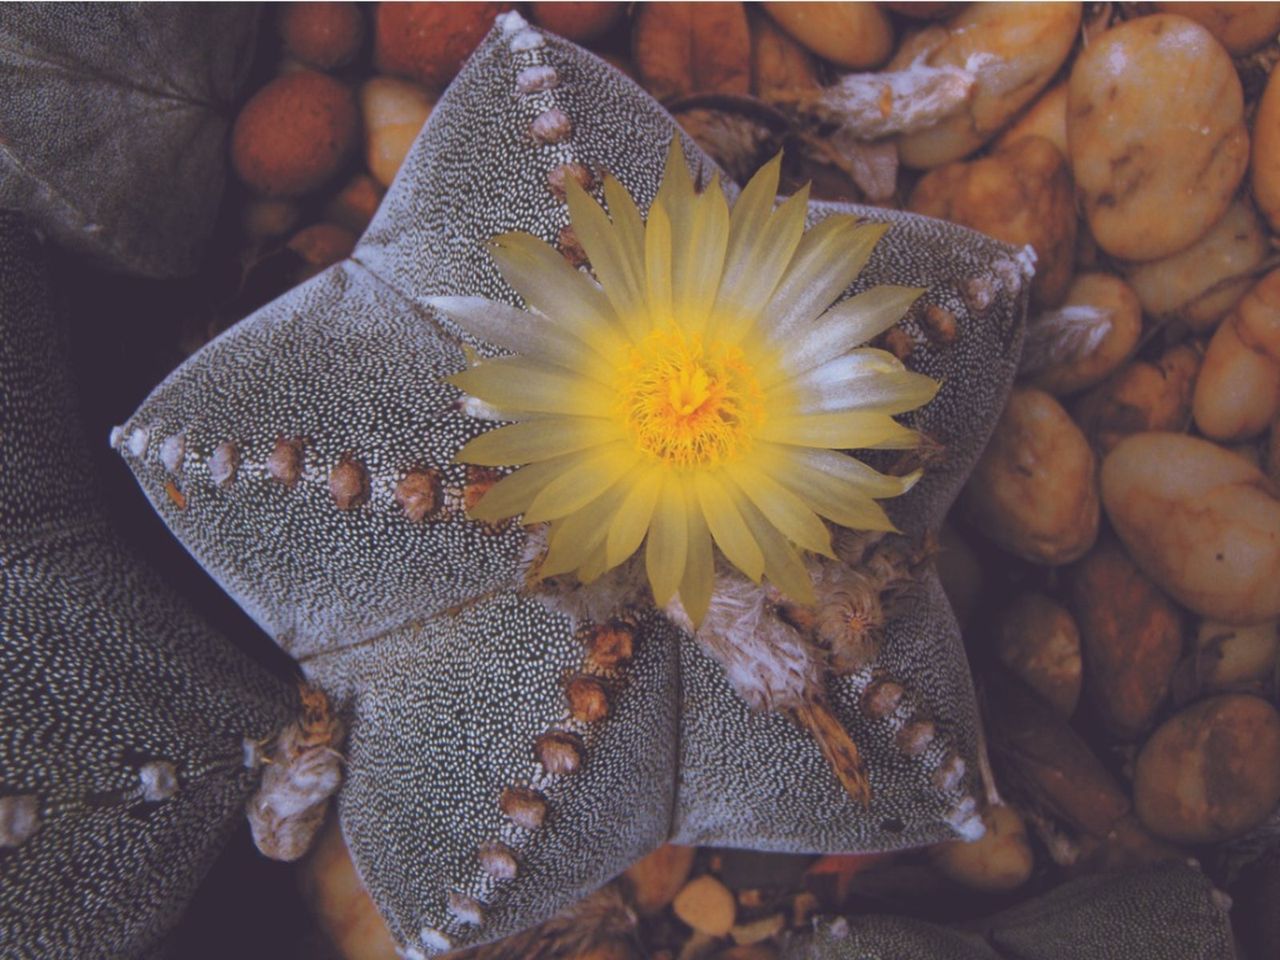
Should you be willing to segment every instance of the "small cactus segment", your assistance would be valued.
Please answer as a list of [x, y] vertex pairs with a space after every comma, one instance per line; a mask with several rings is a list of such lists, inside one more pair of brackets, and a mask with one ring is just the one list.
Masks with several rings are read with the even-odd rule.
[[251, 6], [224, 5], [198, 9], [161, 5], [86, 5], [75, 7], [53, 4], [6, 10], [0, 18], [0, 125], [5, 146], [0, 155], [0, 208], [22, 210], [36, 227], [59, 243], [109, 263], [115, 269], [151, 276], [176, 276], [195, 271], [218, 213], [226, 163], [227, 105], [234, 102], [251, 65], [259, 12]]
[[0, 388], [4, 466], [0, 479], [5, 522], [0, 527], [0, 884], [0, 952], [7, 958], [132, 958], [147, 954], [178, 915], [237, 821], [257, 775], [244, 764], [244, 738], [268, 739], [288, 718], [289, 691], [199, 621], [111, 535], [94, 497], [86, 464], [75, 445], [74, 404], [59, 352], [37, 246], [14, 215], [0, 213]]
[[[331, 691], [350, 720], [347, 779], [339, 799], [343, 830], [361, 875], [400, 943], [428, 952], [496, 939], [519, 930], [589, 893], [664, 840], [669, 829], [676, 754], [678, 632], [654, 611], [635, 620], [577, 626], [530, 598], [505, 593], [367, 644], [321, 655], [303, 663], [312, 681]], [[625, 634], [630, 655], [604, 670], [591, 661], [603, 635], [614, 649]], [[608, 714], [574, 708], [585, 679], [608, 698]]]
[[870, 956], [892, 957], [896, 960], [1001, 960], [1008, 957], [1034, 957], [1043, 960], [1157, 960], [1173, 957], [1194, 957], [1203, 960], [1232, 960], [1236, 956], [1225, 903], [1201, 872], [1182, 864], [1171, 864], [1137, 871], [1102, 874], [1069, 882], [1048, 893], [991, 917], [967, 923], [965, 932], [909, 918], [872, 915], [822, 920], [812, 936], [797, 936], [790, 939], [783, 960], [858, 960]]

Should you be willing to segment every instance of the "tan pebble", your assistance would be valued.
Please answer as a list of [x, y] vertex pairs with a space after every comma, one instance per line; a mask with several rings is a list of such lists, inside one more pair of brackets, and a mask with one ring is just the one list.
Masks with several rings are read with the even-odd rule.
[[1132, 556], [1145, 573], [1183, 605], [1200, 615], [1235, 624], [1256, 623], [1280, 617], [1280, 504], [1258, 467], [1206, 440], [1178, 434], [1145, 432], [1122, 440], [1104, 460], [1101, 472], [1102, 499], [1109, 519]]
[[576, 720], [586, 723], [598, 722], [606, 717], [609, 711], [608, 694], [603, 684], [595, 677], [581, 675], [571, 679], [565, 688], [571, 716]]
[[535, 741], [535, 756], [548, 774], [559, 775], [566, 775], [574, 773], [580, 768], [583, 758], [583, 747], [581, 739], [572, 733], [562, 732], [551, 732], [542, 735]]
[[277, 7], [277, 27], [287, 52], [303, 63], [321, 70], [327, 70], [343, 66], [351, 62], [359, 51], [364, 39], [365, 27], [364, 18], [359, 5], [352, 2], [303, 2], [299, 1]]
[[1266, 275], [1249, 290], [1219, 327], [1210, 341], [1196, 386], [1193, 401], [1193, 413], [1197, 427], [1209, 438], [1225, 441], [1239, 441], [1255, 438], [1268, 428], [1280, 410], [1280, 269]]
[[786, 923], [785, 916], [781, 913], [775, 913], [741, 924], [735, 924], [728, 933], [735, 944], [746, 946], [759, 944], [778, 935], [784, 930]]
[[673, 911], [679, 919], [694, 930], [716, 937], [726, 936], [734, 925], [736, 914], [736, 906], [732, 893], [716, 878], [707, 873], [688, 882], [677, 894], [672, 904]]
[[1241, 835], [1264, 821], [1280, 802], [1280, 716], [1271, 704], [1257, 696], [1228, 694], [1201, 701], [1173, 716], [1154, 732], [1137, 757], [1134, 775], [1134, 807], [1144, 826], [1156, 835], [1179, 843], [1216, 843]]
[[357, 110], [351, 92], [339, 82], [323, 74], [306, 70], [277, 78], [264, 86], [244, 105], [236, 119], [231, 136], [231, 162], [238, 176], [254, 190], [269, 197], [300, 196], [319, 188], [339, 172], [355, 144], [358, 127]]
[[1081, 11], [1080, 3], [1029, 4], [992, 2], [966, 5], [942, 25], [931, 26], [905, 38], [888, 66], [892, 70], [906, 69], [918, 60], [935, 67], [949, 66], [970, 71], [974, 78], [973, 91], [964, 109], [929, 128], [899, 138], [899, 152], [904, 165], [915, 168], [930, 168], [964, 158], [992, 138], [1027, 104], [1033, 101], [1059, 70], [1076, 41]]
[[1147, 431], [1182, 431], [1189, 425], [1194, 387], [1202, 361], [1203, 349], [1196, 343], [1182, 343], [1168, 349], [1155, 361], [1130, 361], [1111, 377], [1079, 398], [1073, 409], [1074, 416], [1094, 447], [1102, 453], [1108, 452], [1127, 435]]
[[918, 182], [907, 204], [911, 211], [968, 226], [1018, 247], [1031, 243], [1037, 255], [1036, 275], [1032, 282], [1032, 300], [1039, 305], [1057, 305], [1066, 295], [1073, 271], [1076, 222], [1073, 191], [1065, 157], [1044, 138], [1026, 138], [989, 157], [967, 163], [953, 163], [932, 171]]
[[709, 4], [672, 2], [637, 5], [632, 23], [632, 61], [643, 86], [656, 98], [663, 100], [699, 93], [747, 94], [750, 83], [750, 40], [744, 4], [736, 2]]
[[780, 28], [771, 17], [752, 11], [749, 15], [751, 46], [752, 89], [754, 94], [767, 102], [778, 96], [792, 95], [804, 91], [815, 91], [820, 85], [815, 64], [807, 50]]
[[1270, 682], [1273, 678], [1277, 668], [1277, 656], [1280, 652], [1280, 620], [1242, 626], [1233, 626], [1206, 619], [1200, 623], [1196, 637], [1196, 667], [1200, 688], [1212, 691], [1222, 691], [1238, 685]]
[[1082, 663], [1080, 634], [1075, 620], [1066, 608], [1041, 593], [1028, 593], [1016, 598], [1002, 614], [995, 635], [996, 657], [1045, 700], [1061, 717], [1070, 718], [1077, 706], [1082, 686]]
[[499, 803], [501, 811], [516, 825], [528, 830], [535, 830], [542, 826], [547, 812], [547, 802], [545, 796], [538, 791], [524, 787], [508, 787], [502, 792]]
[[1181, 611], [1138, 568], [1122, 546], [1109, 537], [1102, 540], [1070, 573], [1070, 603], [1079, 631], [1085, 669], [1084, 692], [1093, 712], [1111, 738], [1134, 741], [1151, 726], [1168, 693], [1183, 646]]
[[529, 4], [530, 17], [534, 23], [543, 28], [578, 43], [594, 40], [606, 33], [621, 21], [626, 11], [626, 4], [621, 2], [548, 2], [544, 0], [536, 0]]
[[1189, 247], [1163, 258], [1126, 267], [1126, 278], [1147, 313], [1155, 317], [1180, 319], [1196, 332], [1207, 332], [1232, 308], [1253, 282], [1251, 273], [1269, 252], [1269, 245], [1259, 217], [1248, 203], [1236, 200], [1209, 230]]
[[1261, 212], [1274, 230], [1280, 230], [1280, 71], [1272, 70], [1254, 118], [1254, 136], [1251, 181], [1253, 195]]
[[492, 27], [497, 16], [513, 6], [509, 3], [453, 3], [408, 2], [379, 4], [375, 8], [374, 62], [379, 71], [411, 79], [435, 91], [442, 90]]
[[1280, 4], [1273, 2], [1243, 2], [1233, 0], [1231, 2], [1156, 2], [1157, 10], [1187, 17], [1203, 25], [1231, 54], [1238, 56], [1249, 53], [1275, 40], [1280, 30]]
[[322, 208], [325, 220], [343, 227], [357, 235], [362, 234], [369, 224], [377, 210], [385, 191], [373, 177], [366, 174], [357, 174]]
[[671, 844], [664, 844], [632, 865], [623, 874], [624, 882], [636, 911], [642, 916], [651, 916], [662, 910], [669, 904], [684, 885], [691, 869], [696, 852], [696, 847]]
[[1095, 457], [1082, 433], [1056, 400], [1048, 393], [1030, 388], [1014, 389], [991, 439], [963, 491], [962, 510], [974, 528], [1014, 554], [1035, 563], [1054, 565], [1067, 563], [1083, 555], [1097, 538], [1099, 507]]
[[370, 491], [368, 473], [363, 464], [356, 460], [348, 458], [341, 461], [330, 471], [328, 479], [328, 489], [334, 504], [339, 510], [346, 511], [354, 509], [367, 501]]
[[1221, 217], [1233, 199], [1248, 162], [1249, 136], [1243, 122], [1243, 99], [1240, 81], [1228, 54], [1206, 29], [1190, 20], [1168, 13], [1128, 20], [1100, 35], [1077, 59], [1070, 76], [1067, 125], [1072, 167], [1094, 238], [1109, 253], [1128, 260], [1150, 260], [1169, 255], [1195, 242]]
[[1043, 93], [1027, 111], [998, 138], [995, 148], [1002, 149], [1030, 136], [1040, 136], [1052, 142], [1064, 156], [1068, 155], [1068, 147], [1066, 127], [1067, 83], [1063, 81], [1056, 84]]
[[1034, 864], [1034, 857], [1024, 821], [1018, 812], [1011, 807], [1001, 805], [989, 808], [982, 817], [986, 830], [982, 837], [973, 842], [949, 841], [933, 847], [930, 852], [933, 862], [944, 875], [964, 886], [983, 891], [1007, 891], [1022, 886], [1030, 877]]
[[433, 102], [426, 90], [411, 82], [390, 77], [373, 77], [361, 87], [359, 99], [364, 120], [365, 154], [366, 167], [382, 187], [389, 187], [419, 132], [431, 113]]
[[878, 66], [886, 61], [893, 49], [893, 29], [888, 17], [874, 3], [864, 2], [767, 2], [762, 5], [770, 16], [789, 34], [811, 52], [842, 67], [863, 70]]
[[298, 865], [296, 876], [302, 896], [319, 926], [332, 942], [344, 960], [397, 960], [400, 956], [393, 939], [372, 901], [350, 858], [337, 817], [331, 813], [316, 841]]
[[412, 471], [398, 482], [393, 495], [397, 503], [411, 522], [418, 523], [435, 513], [441, 504], [441, 482], [438, 472], [429, 468], [424, 470]]
[[1094, 318], [1105, 325], [1105, 332], [1094, 347], [1082, 355], [1052, 363], [1036, 372], [1030, 381], [1035, 386], [1057, 396], [1075, 393], [1093, 386], [1119, 368], [1136, 350], [1142, 330], [1142, 310], [1136, 294], [1122, 279], [1110, 273], [1091, 272], [1078, 274], [1072, 281], [1059, 310], [1062, 318], [1069, 321], [1072, 316]]

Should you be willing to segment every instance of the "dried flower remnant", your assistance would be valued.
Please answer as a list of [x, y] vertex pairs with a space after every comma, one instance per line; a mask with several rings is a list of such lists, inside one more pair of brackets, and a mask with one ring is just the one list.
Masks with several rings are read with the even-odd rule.
[[540, 569], [543, 577], [574, 571], [587, 584], [630, 558], [645, 541], [645, 563], [654, 599], [665, 606], [676, 594], [695, 625], [705, 617], [716, 581], [713, 542], [730, 563], [756, 583], [764, 576], [795, 601], [812, 602], [814, 593], [799, 550], [834, 556], [825, 519], [860, 530], [894, 529], [875, 499], [905, 493], [919, 476], [885, 477], [837, 450], [915, 445], [917, 436], [892, 418], [931, 400], [938, 386], [884, 351], [859, 346], [897, 322], [921, 290], [882, 285], [828, 308], [856, 277], [885, 228], [837, 215], [805, 234], [806, 191], [773, 208], [781, 158], [769, 163], [748, 185], [731, 213], [716, 182], [699, 194], [675, 146], [646, 223], [626, 190], [609, 178], [603, 188], [612, 220], [575, 182], [566, 185], [572, 223], [603, 286], [598, 289], [546, 244], [524, 234], [506, 234], [492, 243], [499, 268], [532, 308], [525, 312], [478, 298], [440, 298], [432, 302], [471, 333], [523, 354], [486, 361], [451, 378], [452, 383], [517, 422], [480, 436], [459, 451], [459, 461], [490, 466], [520, 465], [471, 510], [472, 517], [491, 522], [522, 514], [526, 524], [550, 521], [549, 549]]

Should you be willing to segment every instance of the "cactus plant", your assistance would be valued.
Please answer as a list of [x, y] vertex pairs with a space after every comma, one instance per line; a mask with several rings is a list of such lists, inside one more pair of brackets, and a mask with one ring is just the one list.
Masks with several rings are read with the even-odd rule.
[[[682, 137], [659, 105], [602, 60], [505, 14], [439, 103], [355, 255], [253, 314], [183, 364], [112, 437], [155, 507], [184, 545], [339, 705], [351, 731], [339, 814], [355, 865], [408, 957], [494, 939], [546, 918], [664, 840], [796, 851], [875, 850], [919, 845], [981, 829], [975, 813], [976, 713], [956, 623], [928, 560], [928, 543], [992, 429], [1017, 365], [1031, 266], [1027, 255], [974, 232], [907, 214], [811, 202], [808, 225], [848, 213], [889, 226], [848, 295], [881, 283], [924, 288], [900, 328], [913, 344], [907, 366], [942, 383], [936, 398], [903, 421], [929, 438], [928, 454], [873, 450], [866, 460], [882, 471], [925, 465], [923, 479], [885, 507], [899, 534], [846, 538], [826, 566], [811, 564], [808, 574], [834, 587], [809, 608], [742, 580], [743, 621], [692, 641], [679, 611], [660, 610], [623, 581], [530, 583], [544, 537], [510, 521], [480, 522], [467, 514], [502, 473], [454, 461], [461, 447], [491, 426], [447, 379], [494, 350], [439, 311], [440, 298], [479, 297], [520, 305], [486, 247], [497, 234], [522, 230], [573, 254], [566, 183], [597, 191], [608, 173], [646, 210], [657, 192], [672, 139], [704, 185], [715, 165]], [[839, 617], [850, 575], [877, 604], [880, 587], [896, 587], [865, 656], [830, 667], [821, 700], [779, 713], [745, 701], [722, 663], [750, 643], [770, 657], [814, 645], [823, 617]], [[832, 743], [855, 749], [869, 783], [869, 798], [854, 797], [838, 775]]]

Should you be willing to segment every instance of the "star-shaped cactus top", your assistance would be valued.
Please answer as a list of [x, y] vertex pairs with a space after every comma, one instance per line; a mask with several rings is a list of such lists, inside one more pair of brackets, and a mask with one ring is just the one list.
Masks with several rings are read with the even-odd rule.
[[[715, 165], [680, 135], [664, 109], [603, 61], [506, 14], [442, 97], [354, 256], [265, 307], [196, 354], [159, 386], [114, 437], [159, 513], [206, 568], [342, 707], [350, 730], [340, 816], [354, 860], [377, 905], [408, 955], [492, 939], [534, 923], [603, 882], [664, 839], [798, 851], [884, 849], [923, 844], [973, 830], [976, 718], [955, 621], [920, 544], [937, 527], [993, 427], [1016, 367], [1030, 270], [1024, 254], [968, 230], [900, 213], [793, 200], [773, 211], [770, 186], [739, 197], [733, 184], [709, 187]], [[480, 297], [516, 308], [542, 286], [504, 279], [514, 232], [554, 245], [565, 260], [543, 260], [616, 315], [607, 253], [569, 228], [581, 211], [603, 229], [604, 214], [586, 194], [602, 195], [614, 219], [653, 210], [674, 141], [698, 203], [719, 218], [723, 201], [796, 237], [883, 234], [846, 290], [807, 293], [848, 321], [855, 298], [878, 285], [925, 290], [900, 323], [914, 347], [905, 366], [942, 386], [927, 405], [900, 418], [941, 452], [907, 493], [883, 502], [897, 534], [878, 542], [832, 540], [837, 557], [803, 566], [818, 604], [798, 607], [721, 564], [713, 602], [695, 643], [618, 570], [581, 592], [555, 579], [529, 586], [546, 541], [510, 521], [467, 517], [501, 486], [502, 469], [458, 461], [467, 444], [493, 430], [459, 388], [503, 353], [546, 349], [539, 317], [513, 308], [499, 315], [521, 326], [473, 332], [458, 298]], [[698, 410], [714, 372], [691, 362], [637, 403]], [[863, 613], [882, 625], [879, 649], [829, 667], [812, 659]], [[747, 688], [764, 648], [769, 660], [801, 666], [779, 687]], [[866, 805], [834, 771], [855, 743], [867, 780]], [[900, 450], [866, 450], [867, 473], [909, 475]], [[910, 603], [876, 614], [881, 584], [910, 580]], [[570, 264], [585, 251], [605, 293]], [[679, 437], [659, 428], [650, 441], [678, 455]], [[530, 463], [503, 451], [482, 459]], [[638, 331], [636, 363], [648, 361]], [[665, 592], [683, 585], [668, 571]], [[880, 226], [855, 228], [850, 215]]]

